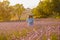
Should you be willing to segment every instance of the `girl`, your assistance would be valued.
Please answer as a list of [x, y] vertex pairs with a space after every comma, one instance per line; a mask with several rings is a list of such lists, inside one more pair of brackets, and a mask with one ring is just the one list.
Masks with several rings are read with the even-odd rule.
[[27, 18], [27, 22], [29, 26], [33, 26], [34, 22], [33, 15], [29, 15], [28, 20]]

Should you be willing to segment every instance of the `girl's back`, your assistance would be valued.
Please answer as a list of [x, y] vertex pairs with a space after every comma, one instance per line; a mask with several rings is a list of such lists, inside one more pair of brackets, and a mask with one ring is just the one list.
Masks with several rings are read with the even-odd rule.
[[27, 20], [29, 26], [33, 26], [34, 22], [33, 16], [30, 15]]

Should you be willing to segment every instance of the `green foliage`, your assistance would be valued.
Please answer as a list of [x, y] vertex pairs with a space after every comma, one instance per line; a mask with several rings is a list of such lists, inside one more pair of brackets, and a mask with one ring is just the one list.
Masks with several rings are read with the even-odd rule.
[[55, 16], [56, 18], [58, 14], [58, 18], [60, 18], [59, 15], [60, 17], [60, 1], [58, 0], [43, 0], [42, 2], [41, 0], [37, 7], [32, 10], [32, 12], [33, 12], [35, 16], [39, 16], [43, 18], [54, 17]]
[[28, 36], [27, 35], [28, 30], [25, 28], [21, 31], [21, 36], [24, 37]]
[[7, 39], [6, 35], [2, 33], [1, 35], [0, 33], [0, 40], [7, 40]]
[[45, 35], [43, 35], [42, 38], [42, 40], [47, 40], [47, 36]]
[[19, 19], [21, 14], [24, 10], [25, 10], [22, 4], [17, 4], [13, 6], [9, 6], [10, 2], [6, 1], [2, 1], [4, 2], [0, 2], [0, 21], [10, 21], [11, 19], [11, 18], [15, 17], [16, 19], [17, 15]]
[[17, 38], [21, 37], [21, 32], [17, 31], [16, 31], [12, 34]]
[[56, 34], [54, 33], [52, 34], [51, 35], [51, 40], [57, 40], [58, 38]]
[[25, 37], [27, 36], [28, 29], [25, 28], [20, 31], [21, 32], [17, 31], [13, 32], [13, 34], [16, 38]]
[[0, 35], [0, 40], [8, 40], [19, 39], [22, 37], [26, 37], [28, 32], [29, 32], [29, 29], [24, 28], [20, 31], [14, 31], [11, 33], [6, 33], [2, 32]]

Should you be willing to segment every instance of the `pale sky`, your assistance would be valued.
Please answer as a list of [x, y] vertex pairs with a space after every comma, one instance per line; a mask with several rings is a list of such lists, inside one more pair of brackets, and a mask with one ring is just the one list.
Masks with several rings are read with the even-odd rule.
[[[10, 1], [10, 5], [14, 5], [18, 3], [20, 4], [24, 4], [22, 5], [26, 8], [33, 8], [37, 6], [40, 1], [38, 0], [8, 0]], [[1, 1], [3, 0], [0, 0]]]

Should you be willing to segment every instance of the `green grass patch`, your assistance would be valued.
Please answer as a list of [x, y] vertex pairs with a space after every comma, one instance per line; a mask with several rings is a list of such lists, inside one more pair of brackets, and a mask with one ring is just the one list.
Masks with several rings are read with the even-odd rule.
[[53, 33], [51, 35], [51, 40], [58, 40], [58, 38], [57, 34]]
[[47, 40], [47, 36], [45, 34], [42, 36], [42, 40]]

